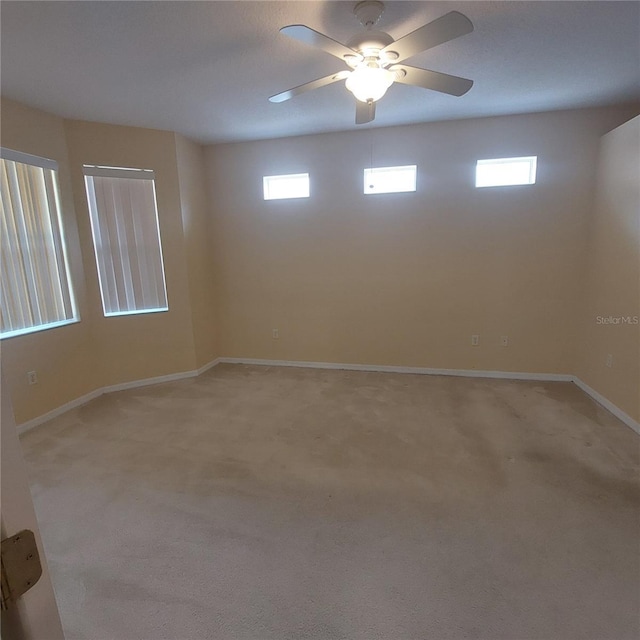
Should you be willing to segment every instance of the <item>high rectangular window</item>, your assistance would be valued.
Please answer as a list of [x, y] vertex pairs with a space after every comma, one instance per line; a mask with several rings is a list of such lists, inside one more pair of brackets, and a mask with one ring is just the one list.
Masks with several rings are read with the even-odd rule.
[[84, 170], [92, 233], [103, 306], [105, 316], [111, 316], [166, 311], [168, 307], [163, 260], [156, 202], [154, 174], [152, 170], [93, 166], [85, 165]]
[[534, 184], [536, 180], [536, 174], [537, 156], [523, 157], [478, 160], [476, 167], [476, 187], [485, 187], [506, 186], [525, 185]]
[[364, 170], [364, 194], [371, 194], [396, 193], [403, 192], [416, 192], [416, 183], [417, 165], [408, 165], [405, 166], [370, 168]]
[[263, 177], [264, 200], [299, 198], [306, 198], [310, 196], [309, 173], [302, 173], [300, 174], [295, 174], [268, 176]]
[[56, 162], [7, 149], [0, 149], [1, 283], [1, 323], [0, 337], [5, 338], [67, 324], [78, 320], [71, 283], [59, 203]]

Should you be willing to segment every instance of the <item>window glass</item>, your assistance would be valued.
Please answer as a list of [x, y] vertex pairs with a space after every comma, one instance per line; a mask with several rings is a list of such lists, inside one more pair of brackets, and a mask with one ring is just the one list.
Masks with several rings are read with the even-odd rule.
[[62, 325], [78, 320], [70, 278], [58, 196], [57, 164], [53, 161], [3, 149], [0, 160], [1, 274], [1, 328], [0, 337], [4, 338]]
[[409, 165], [406, 166], [371, 168], [364, 170], [364, 194], [371, 194], [394, 193], [403, 192], [412, 192], [416, 191], [416, 181], [417, 165]]
[[159, 229], [153, 170], [84, 166], [85, 180], [94, 246], [104, 313], [108, 316], [166, 311], [168, 307], [162, 251]]
[[476, 168], [476, 187], [510, 186], [534, 184], [536, 180], [536, 172], [537, 156], [531, 157], [507, 158], [478, 160]]
[[304, 173], [300, 174], [295, 174], [271, 176], [263, 176], [264, 200], [298, 198], [305, 198], [310, 196], [309, 173]]

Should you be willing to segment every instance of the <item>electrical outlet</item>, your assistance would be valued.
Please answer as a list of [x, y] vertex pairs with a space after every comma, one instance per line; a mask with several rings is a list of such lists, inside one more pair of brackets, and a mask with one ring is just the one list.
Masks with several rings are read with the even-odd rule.
[[30, 385], [34, 385], [38, 383], [38, 380], [36, 371], [28, 371], [27, 374], [28, 384]]
[[608, 354], [606, 358], [606, 367], [611, 368], [612, 368], [613, 364], [613, 356], [612, 354]]
[[277, 329], [273, 329], [272, 332], [272, 338], [275, 339], [279, 339], [279, 330]]
[[501, 336], [501, 346], [506, 347], [508, 346], [508, 336]]
[[471, 342], [472, 346], [478, 346], [479, 344], [479, 335], [472, 335], [471, 338]]

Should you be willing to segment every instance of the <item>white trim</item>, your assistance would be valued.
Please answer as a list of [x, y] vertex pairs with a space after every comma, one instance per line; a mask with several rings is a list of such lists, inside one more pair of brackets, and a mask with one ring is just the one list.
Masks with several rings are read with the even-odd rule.
[[239, 364], [263, 366], [274, 366], [342, 370], [428, 375], [438, 375], [462, 377], [538, 381], [572, 382], [588, 395], [625, 424], [640, 435], [640, 424], [619, 408], [577, 377], [569, 374], [516, 372], [478, 370], [440, 369], [417, 367], [336, 363], [304, 361], [271, 360], [265, 359], [220, 357], [194, 370], [117, 384], [100, 388], [33, 419], [18, 425], [17, 430], [21, 434], [72, 409], [82, 405], [104, 394], [129, 389], [179, 380], [198, 376], [219, 364]]
[[220, 359], [215, 359], [196, 370], [132, 381], [99, 388], [46, 413], [23, 423], [16, 427], [19, 435], [70, 410], [85, 404], [90, 401], [104, 394], [129, 389], [179, 380], [198, 376], [219, 363]]
[[578, 387], [595, 401], [624, 423], [639, 435], [640, 435], [640, 423], [634, 419], [598, 392], [582, 381], [579, 377], [573, 376], [573, 381]]
[[154, 170], [149, 169], [126, 168], [92, 165], [83, 165], [83, 172], [85, 176], [96, 177], [106, 177], [130, 179], [138, 179], [155, 180]]
[[17, 425], [17, 431], [19, 435], [70, 410], [80, 406], [98, 397], [103, 394], [103, 389], [100, 388], [62, 405], [61, 406], [46, 413], [21, 424]]
[[[263, 176], [263, 199], [266, 201], [287, 199], [310, 198], [310, 178], [309, 173], [299, 173], [297, 174], [290, 174]], [[303, 184], [296, 184], [296, 187], [301, 186], [302, 188], [300, 192], [294, 192], [294, 194], [280, 195], [274, 195], [272, 192], [272, 185], [285, 181], [290, 181], [296, 183], [305, 183]]]
[[63, 320], [39, 325], [35, 325], [28, 327], [0, 333], [0, 340], [12, 338], [37, 332], [58, 328], [63, 326], [80, 322], [80, 318], [76, 315], [72, 318]]
[[[536, 183], [537, 160], [537, 156], [528, 156], [524, 157], [503, 158], [489, 159], [478, 159], [476, 165], [476, 180], [475, 184], [476, 188], [506, 187], [511, 186], [532, 185]], [[508, 164], [523, 164], [528, 163], [529, 173], [527, 182], [504, 182], [504, 181], [484, 183], [481, 181], [479, 184], [478, 172], [479, 168], [486, 166], [495, 167]]]
[[[364, 181], [363, 184], [363, 195], [377, 195], [417, 192], [417, 165], [412, 165], [381, 167], [375, 167], [365, 168], [363, 174]], [[384, 184], [384, 178], [388, 178], [390, 174], [408, 173], [411, 169], [411, 186], [407, 188], [387, 184], [382, 186], [376, 182], [378, 178], [382, 178]]]
[[124, 311], [108, 312], [103, 313], [104, 317], [110, 318], [113, 317], [135, 315], [154, 313], [166, 312], [170, 309], [166, 305], [165, 307], [142, 309], [136, 309]]
[[58, 165], [57, 161], [10, 149], [4, 147], [0, 147], [0, 156], [2, 159], [38, 167], [55, 171], [58, 171]]
[[430, 375], [437, 375], [502, 379], [574, 382], [574, 377], [569, 374], [514, 372], [479, 370], [440, 369], [416, 367], [335, 363], [304, 361], [291, 361], [243, 358], [229, 358], [221, 357], [219, 363], [246, 364], [264, 366], [277, 366], [345, 370]]
[[197, 375], [201, 375], [221, 362], [220, 358], [216, 358], [203, 366], [196, 370]]
[[572, 382], [588, 395], [625, 424], [640, 435], [640, 424], [614, 404], [575, 376], [570, 374], [517, 372], [477, 370], [443, 369], [378, 365], [347, 364], [303, 361], [293, 361], [241, 358], [229, 358], [223, 357], [218, 359], [218, 363], [242, 364], [264, 366], [276, 366], [344, 370], [397, 373], [425, 375], [438, 375], [462, 377], [540, 381]]
[[190, 370], [192, 371], [187, 371], [144, 379], [135, 380], [108, 386], [102, 388], [102, 393], [106, 394], [124, 390], [176, 381], [197, 376], [198, 374], [197, 370]]

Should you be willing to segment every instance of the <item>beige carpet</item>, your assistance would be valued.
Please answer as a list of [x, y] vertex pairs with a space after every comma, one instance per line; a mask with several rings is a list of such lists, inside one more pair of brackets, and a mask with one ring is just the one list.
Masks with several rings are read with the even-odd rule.
[[198, 378], [104, 396], [26, 434], [22, 439], [31, 473], [33, 492], [68, 640], [246, 639], [603, 639], [636, 638], [640, 630], [640, 502], [638, 482], [640, 438], [569, 383], [543, 383], [375, 373], [222, 365]]

